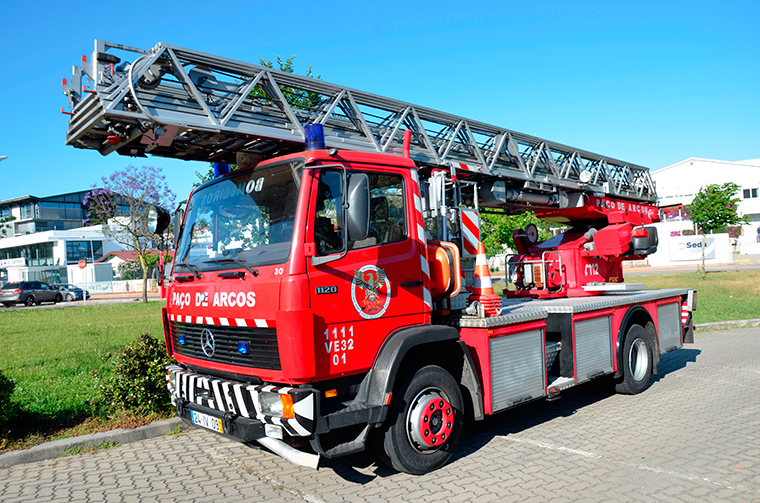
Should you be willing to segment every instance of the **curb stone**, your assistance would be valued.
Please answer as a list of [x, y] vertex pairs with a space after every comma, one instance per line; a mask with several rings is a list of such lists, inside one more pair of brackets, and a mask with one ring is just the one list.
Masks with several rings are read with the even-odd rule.
[[6, 468], [14, 465], [30, 463], [53, 459], [61, 456], [69, 450], [77, 448], [93, 448], [105, 443], [122, 444], [164, 435], [178, 426], [182, 429], [187, 429], [179, 418], [171, 418], [132, 429], [119, 429], [67, 438], [38, 445], [29, 449], [8, 452], [0, 455], [0, 468]]
[[745, 320], [737, 320], [695, 324], [694, 326], [695, 330], [704, 331], [725, 329], [740, 328], [760, 326], [760, 319], [749, 319]]

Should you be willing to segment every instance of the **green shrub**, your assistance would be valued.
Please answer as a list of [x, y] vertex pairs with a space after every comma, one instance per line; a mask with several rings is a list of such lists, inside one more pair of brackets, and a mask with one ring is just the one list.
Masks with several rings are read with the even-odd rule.
[[99, 376], [99, 386], [103, 405], [110, 410], [127, 410], [139, 413], [164, 412], [169, 411], [172, 407], [166, 385], [166, 366], [173, 362], [167, 355], [163, 343], [147, 334], [142, 334], [134, 342], [123, 348], [111, 359], [112, 369], [104, 375]]
[[0, 371], [0, 438], [2, 438], [6, 432], [6, 426], [9, 421], [16, 413], [16, 406], [11, 401], [11, 396], [15, 387], [15, 383], [9, 378], [3, 375], [2, 371]]

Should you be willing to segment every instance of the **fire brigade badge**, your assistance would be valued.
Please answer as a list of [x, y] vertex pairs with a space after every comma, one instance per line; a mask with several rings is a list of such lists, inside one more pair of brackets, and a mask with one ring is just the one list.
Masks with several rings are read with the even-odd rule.
[[372, 265], [366, 265], [359, 269], [354, 271], [354, 276], [351, 287], [351, 296], [353, 304], [356, 310], [361, 317], [369, 320], [379, 318], [385, 313], [390, 302], [390, 283], [385, 273], [385, 270]]

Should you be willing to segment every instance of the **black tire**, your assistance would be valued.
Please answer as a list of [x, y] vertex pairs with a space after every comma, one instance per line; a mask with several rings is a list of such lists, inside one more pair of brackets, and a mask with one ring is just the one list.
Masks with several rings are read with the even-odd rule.
[[13, 303], [9, 302], [4, 302], [3, 305], [7, 308], [11, 308], [13, 305]]
[[59, 303], [63, 301], [63, 296], [59, 293], [58, 295], [57, 293], [54, 299], [54, 303]]
[[36, 301], [33, 295], [29, 295], [25, 298], [24, 303], [27, 307], [29, 307], [33, 306], [36, 302]]
[[622, 380], [616, 383], [615, 387], [615, 391], [622, 394], [629, 394], [631, 395], [640, 393], [648, 387], [652, 372], [653, 362], [653, 358], [651, 346], [648, 335], [645, 329], [639, 325], [632, 325], [627, 332], [625, 338], [622, 357], [623, 375]]
[[380, 459], [390, 461], [391, 466], [396, 470], [411, 474], [424, 474], [439, 468], [448, 462], [460, 438], [463, 427], [463, 400], [459, 385], [449, 373], [440, 367], [431, 365], [421, 368], [408, 378], [394, 396], [386, 423], [379, 433], [382, 441]]

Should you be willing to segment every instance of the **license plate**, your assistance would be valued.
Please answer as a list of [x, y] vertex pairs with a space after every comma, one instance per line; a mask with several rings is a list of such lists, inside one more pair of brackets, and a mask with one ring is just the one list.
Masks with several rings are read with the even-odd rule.
[[192, 423], [210, 430], [215, 431], [220, 433], [224, 433], [221, 419], [216, 418], [206, 414], [201, 413], [191, 410], [191, 419]]

